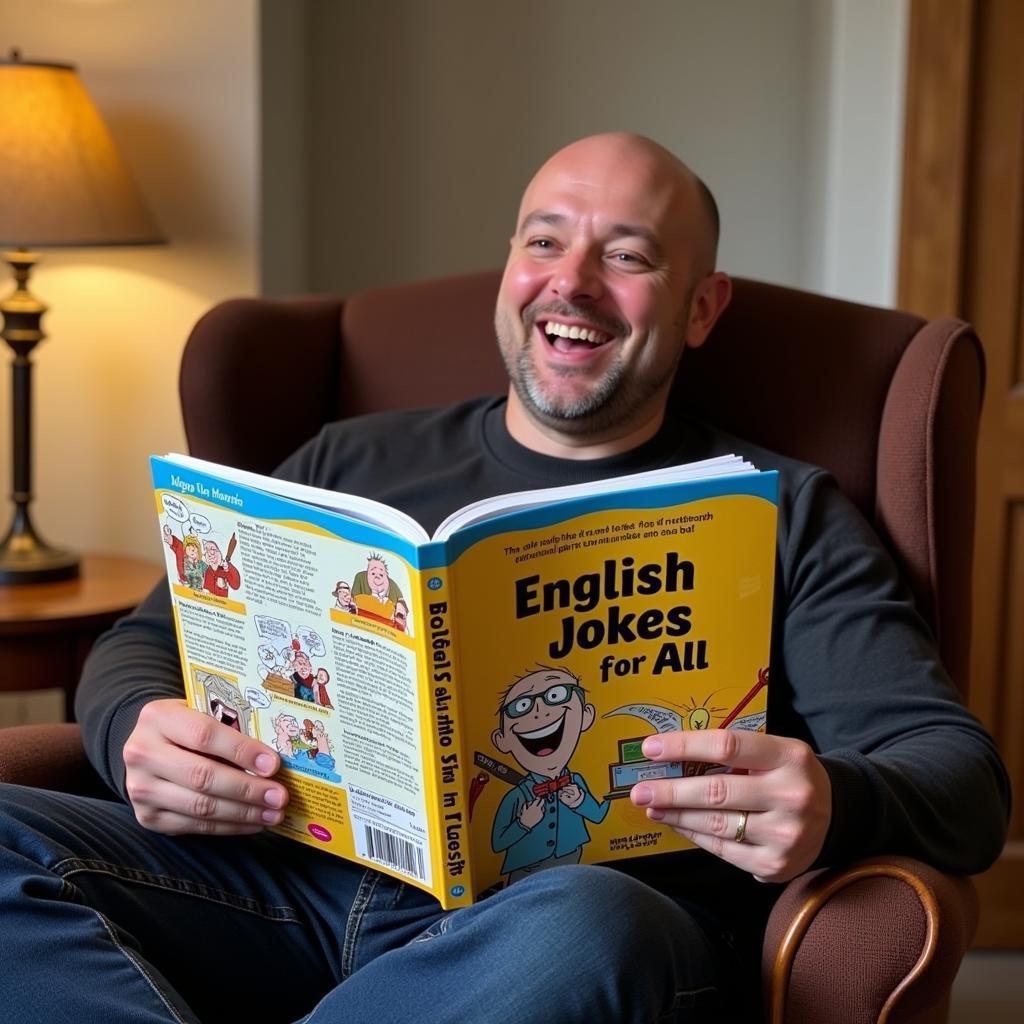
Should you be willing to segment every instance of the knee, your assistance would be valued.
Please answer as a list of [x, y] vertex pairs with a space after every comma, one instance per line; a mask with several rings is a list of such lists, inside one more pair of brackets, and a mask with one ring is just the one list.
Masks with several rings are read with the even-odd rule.
[[572, 977], [573, 985], [561, 994], [562, 1020], [647, 1021], [667, 1018], [681, 998], [680, 993], [712, 983], [715, 969], [707, 938], [690, 915], [661, 893], [616, 870], [595, 866], [550, 868], [517, 882], [502, 894], [510, 901], [506, 907], [525, 941], [515, 941], [517, 978], [529, 978], [536, 991], [551, 991]]
[[591, 957], [606, 969], [609, 962], [635, 963], [638, 957], [670, 957], [678, 937], [680, 918], [686, 916], [674, 902], [648, 886], [620, 872], [600, 866], [573, 866], [548, 869], [518, 882], [508, 891], [523, 887], [517, 895], [524, 913], [533, 921], [535, 931], [558, 937], [562, 946], [570, 936], [573, 957]]

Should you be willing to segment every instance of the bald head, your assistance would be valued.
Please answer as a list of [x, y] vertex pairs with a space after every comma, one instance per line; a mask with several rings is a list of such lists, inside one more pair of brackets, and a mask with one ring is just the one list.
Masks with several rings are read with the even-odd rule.
[[583, 138], [564, 147], [548, 159], [536, 173], [524, 193], [519, 212], [518, 229], [535, 207], [533, 198], [553, 176], [567, 176], [579, 184], [632, 190], [670, 217], [677, 230], [686, 233], [686, 242], [693, 253], [695, 277], [709, 273], [715, 269], [719, 232], [719, 217], [717, 205], [708, 187], [689, 167], [663, 146], [642, 135], [625, 132], [609, 132]]
[[553, 155], [538, 171], [524, 193], [496, 305], [494, 325], [511, 384], [506, 421], [515, 440], [549, 454], [595, 457], [623, 450], [652, 436], [661, 422], [673, 378], [684, 349], [702, 345], [732, 293], [727, 275], [714, 271], [717, 225], [711, 195], [687, 166], [653, 140], [627, 133], [607, 133], [576, 141]]

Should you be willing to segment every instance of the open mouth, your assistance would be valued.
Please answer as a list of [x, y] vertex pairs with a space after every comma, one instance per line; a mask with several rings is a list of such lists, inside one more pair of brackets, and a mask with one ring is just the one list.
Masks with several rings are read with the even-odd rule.
[[546, 756], [554, 752], [561, 742], [564, 730], [564, 713], [556, 722], [535, 731], [515, 734], [527, 752], [535, 756]]
[[547, 340], [554, 349], [561, 352], [568, 352], [584, 349], [592, 349], [600, 347], [612, 339], [612, 335], [591, 327], [576, 325], [569, 325], [548, 320], [540, 325]]

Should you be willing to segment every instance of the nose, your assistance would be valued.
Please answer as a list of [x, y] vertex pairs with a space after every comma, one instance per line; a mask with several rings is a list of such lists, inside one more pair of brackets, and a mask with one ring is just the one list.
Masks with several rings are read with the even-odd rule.
[[579, 303], [595, 302], [600, 299], [603, 293], [600, 270], [600, 256], [584, 249], [566, 251], [559, 261], [551, 280], [551, 289], [557, 296], [565, 301]]

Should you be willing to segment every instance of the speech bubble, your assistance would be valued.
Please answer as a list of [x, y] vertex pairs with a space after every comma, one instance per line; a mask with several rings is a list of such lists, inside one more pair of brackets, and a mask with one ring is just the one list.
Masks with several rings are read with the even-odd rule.
[[210, 520], [204, 515], [193, 512], [190, 518], [193, 532], [197, 534], [205, 534], [210, 532], [211, 528]]
[[741, 731], [759, 731], [763, 729], [766, 723], [766, 712], [758, 712], [735, 719], [728, 728]]
[[326, 653], [326, 649], [323, 641], [319, 635], [311, 628], [307, 626], [300, 626], [296, 631], [296, 635], [304, 649], [310, 657], [323, 657]]
[[269, 695], [264, 691], [254, 687], [250, 687], [245, 690], [245, 697], [251, 706], [257, 708], [268, 708], [271, 702]]
[[265, 643], [258, 646], [258, 655], [262, 663], [268, 666], [272, 666], [276, 664], [278, 659], [276, 650], [270, 643]]
[[161, 497], [164, 509], [168, 516], [178, 522], [183, 524], [188, 522], [189, 516], [187, 507], [176, 496], [164, 493]]
[[270, 616], [256, 615], [254, 621], [257, 631], [260, 636], [271, 640], [282, 641], [289, 643], [291, 639], [291, 631], [289, 625], [284, 621]]
[[620, 715], [628, 715], [640, 718], [655, 728], [657, 733], [663, 733], [673, 731], [679, 731], [682, 727], [681, 717], [677, 712], [665, 707], [653, 704], [634, 704], [615, 709], [605, 714], [604, 718]]

